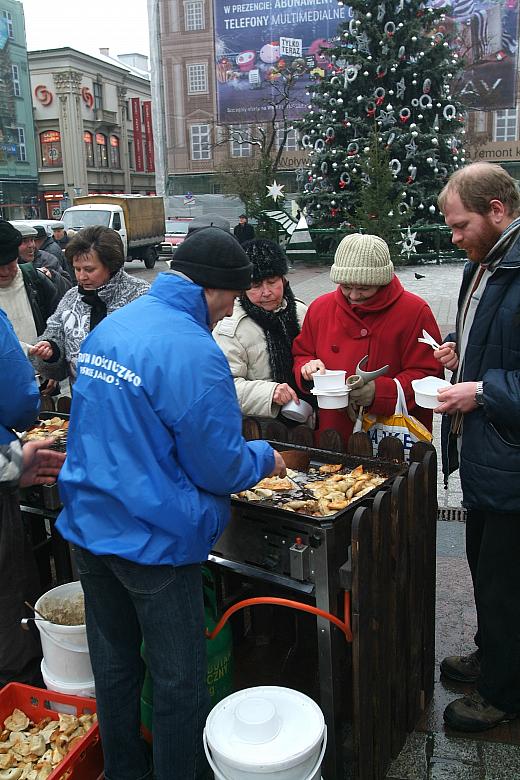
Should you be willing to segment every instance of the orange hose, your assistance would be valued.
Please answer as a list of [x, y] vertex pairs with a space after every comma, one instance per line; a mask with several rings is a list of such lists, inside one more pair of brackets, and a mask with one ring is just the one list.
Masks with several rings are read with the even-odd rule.
[[232, 614], [245, 607], [261, 604], [269, 604], [287, 607], [310, 613], [327, 619], [339, 628], [345, 636], [346, 641], [352, 642], [352, 635], [350, 615], [350, 592], [344, 591], [344, 611], [345, 615], [344, 622], [335, 616], [318, 608], [299, 602], [282, 598], [274, 597], [257, 597], [244, 600], [238, 602], [226, 610], [218, 622], [214, 629], [210, 632], [206, 628], [206, 638], [213, 639], [217, 636]]

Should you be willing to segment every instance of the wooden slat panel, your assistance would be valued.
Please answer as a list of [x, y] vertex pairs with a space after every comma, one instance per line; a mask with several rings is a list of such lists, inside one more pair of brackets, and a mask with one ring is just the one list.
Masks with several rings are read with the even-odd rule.
[[242, 421], [242, 434], [246, 440], [257, 440], [261, 438], [260, 426], [256, 419], [252, 417], [244, 417]]
[[347, 448], [348, 454], [369, 457], [373, 457], [373, 446], [367, 433], [363, 432], [356, 432], [351, 435], [348, 441]]
[[419, 717], [421, 709], [422, 671], [422, 628], [424, 596], [423, 561], [425, 515], [427, 510], [424, 504], [424, 476], [422, 464], [416, 462], [411, 463], [408, 474], [408, 501], [407, 524], [408, 548], [408, 580], [407, 597], [409, 628], [409, 639], [407, 647], [407, 669], [408, 691], [407, 724], [408, 730], [412, 731]]
[[372, 568], [372, 527], [370, 510], [366, 507], [361, 507], [355, 511], [352, 523], [352, 605], [351, 609], [353, 636], [352, 653], [353, 675], [353, 757], [356, 768], [356, 780], [374, 780], [374, 757], [373, 753], [374, 729], [371, 692], [373, 683], [371, 657], [371, 632], [373, 607], [371, 582], [367, 574]]
[[314, 445], [314, 433], [308, 426], [300, 425], [289, 430], [289, 440], [291, 444], [312, 448]]
[[384, 460], [396, 460], [402, 462], [405, 460], [403, 443], [398, 438], [391, 436], [385, 436], [380, 443], [378, 449], [378, 457]]
[[391, 751], [391, 695], [392, 691], [391, 676], [391, 632], [390, 628], [391, 612], [390, 607], [394, 586], [394, 582], [390, 564], [391, 538], [391, 492], [387, 490], [378, 492], [374, 499], [372, 509], [372, 565], [370, 569], [373, 604], [374, 606], [371, 637], [370, 660], [372, 674], [370, 689], [361, 694], [372, 698], [372, 708], [374, 723], [374, 739], [372, 748], [375, 764], [374, 778], [384, 778], [390, 761]]
[[320, 432], [318, 447], [321, 449], [337, 452], [345, 453], [345, 449], [342, 437], [340, 433], [331, 429], [327, 429]]
[[423, 614], [422, 677], [423, 698], [422, 707], [426, 707], [433, 696], [435, 672], [435, 599], [436, 577], [436, 542], [437, 520], [437, 459], [436, 452], [434, 448], [426, 452], [423, 462], [425, 505], [426, 509], [424, 514], [425, 528], [423, 550], [424, 604]]
[[391, 676], [392, 698], [391, 727], [392, 725], [391, 741], [392, 759], [397, 756], [406, 739], [407, 729], [407, 691], [408, 681], [405, 649], [409, 640], [409, 617], [405, 607], [408, 584], [407, 570], [408, 550], [408, 540], [406, 532], [407, 486], [405, 477], [397, 477], [391, 489], [391, 563], [394, 586], [391, 594], [390, 613], [390, 652], [393, 657]]

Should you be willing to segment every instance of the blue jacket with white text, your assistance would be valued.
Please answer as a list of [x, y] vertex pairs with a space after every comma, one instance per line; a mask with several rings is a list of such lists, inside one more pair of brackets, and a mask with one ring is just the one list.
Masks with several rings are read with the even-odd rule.
[[208, 310], [203, 288], [174, 274], [160, 274], [148, 293], [104, 319], [84, 341], [78, 359], [78, 373], [72, 402], [67, 459], [60, 473], [59, 486], [64, 507], [56, 524], [63, 537], [97, 555], [111, 554], [143, 564], [184, 565], [204, 561], [224, 528], [230, 516], [230, 493], [248, 488], [274, 469], [273, 449], [264, 441], [245, 442], [241, 433], [242, 419], [228, 362], [212, 337], [208, 320]]

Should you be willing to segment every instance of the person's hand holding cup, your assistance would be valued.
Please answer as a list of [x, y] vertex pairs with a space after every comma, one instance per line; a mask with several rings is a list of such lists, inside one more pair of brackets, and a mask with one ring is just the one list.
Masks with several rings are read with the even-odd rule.
[[317, 372], [324, 374], [326, 370], [325, 364], [321, 360], [317, 359], [313, 359], [305, 363], [301, 368], [301, 374], [304, 380], [308, 381], [312, 381], [312, 375]]

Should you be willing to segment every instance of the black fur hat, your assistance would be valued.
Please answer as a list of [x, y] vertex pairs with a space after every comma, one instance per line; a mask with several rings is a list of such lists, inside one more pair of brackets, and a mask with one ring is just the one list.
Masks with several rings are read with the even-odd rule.
[[244, 243], [242, 247], [248, 256], [253, 266], [253, 274], [252, 278], [253, 282], [258, 282], [271, 277], [285, 276], [288, 270], [288, 262], [284, 252], [279, 245], [272, 241], [267, 239], [254, 239]]
[[9, 222], [4, 220], [0, 220], [0, 266], [7, 265], [18, 258], [18, 249], [22, 241], [22, 234], [13, 226]]

